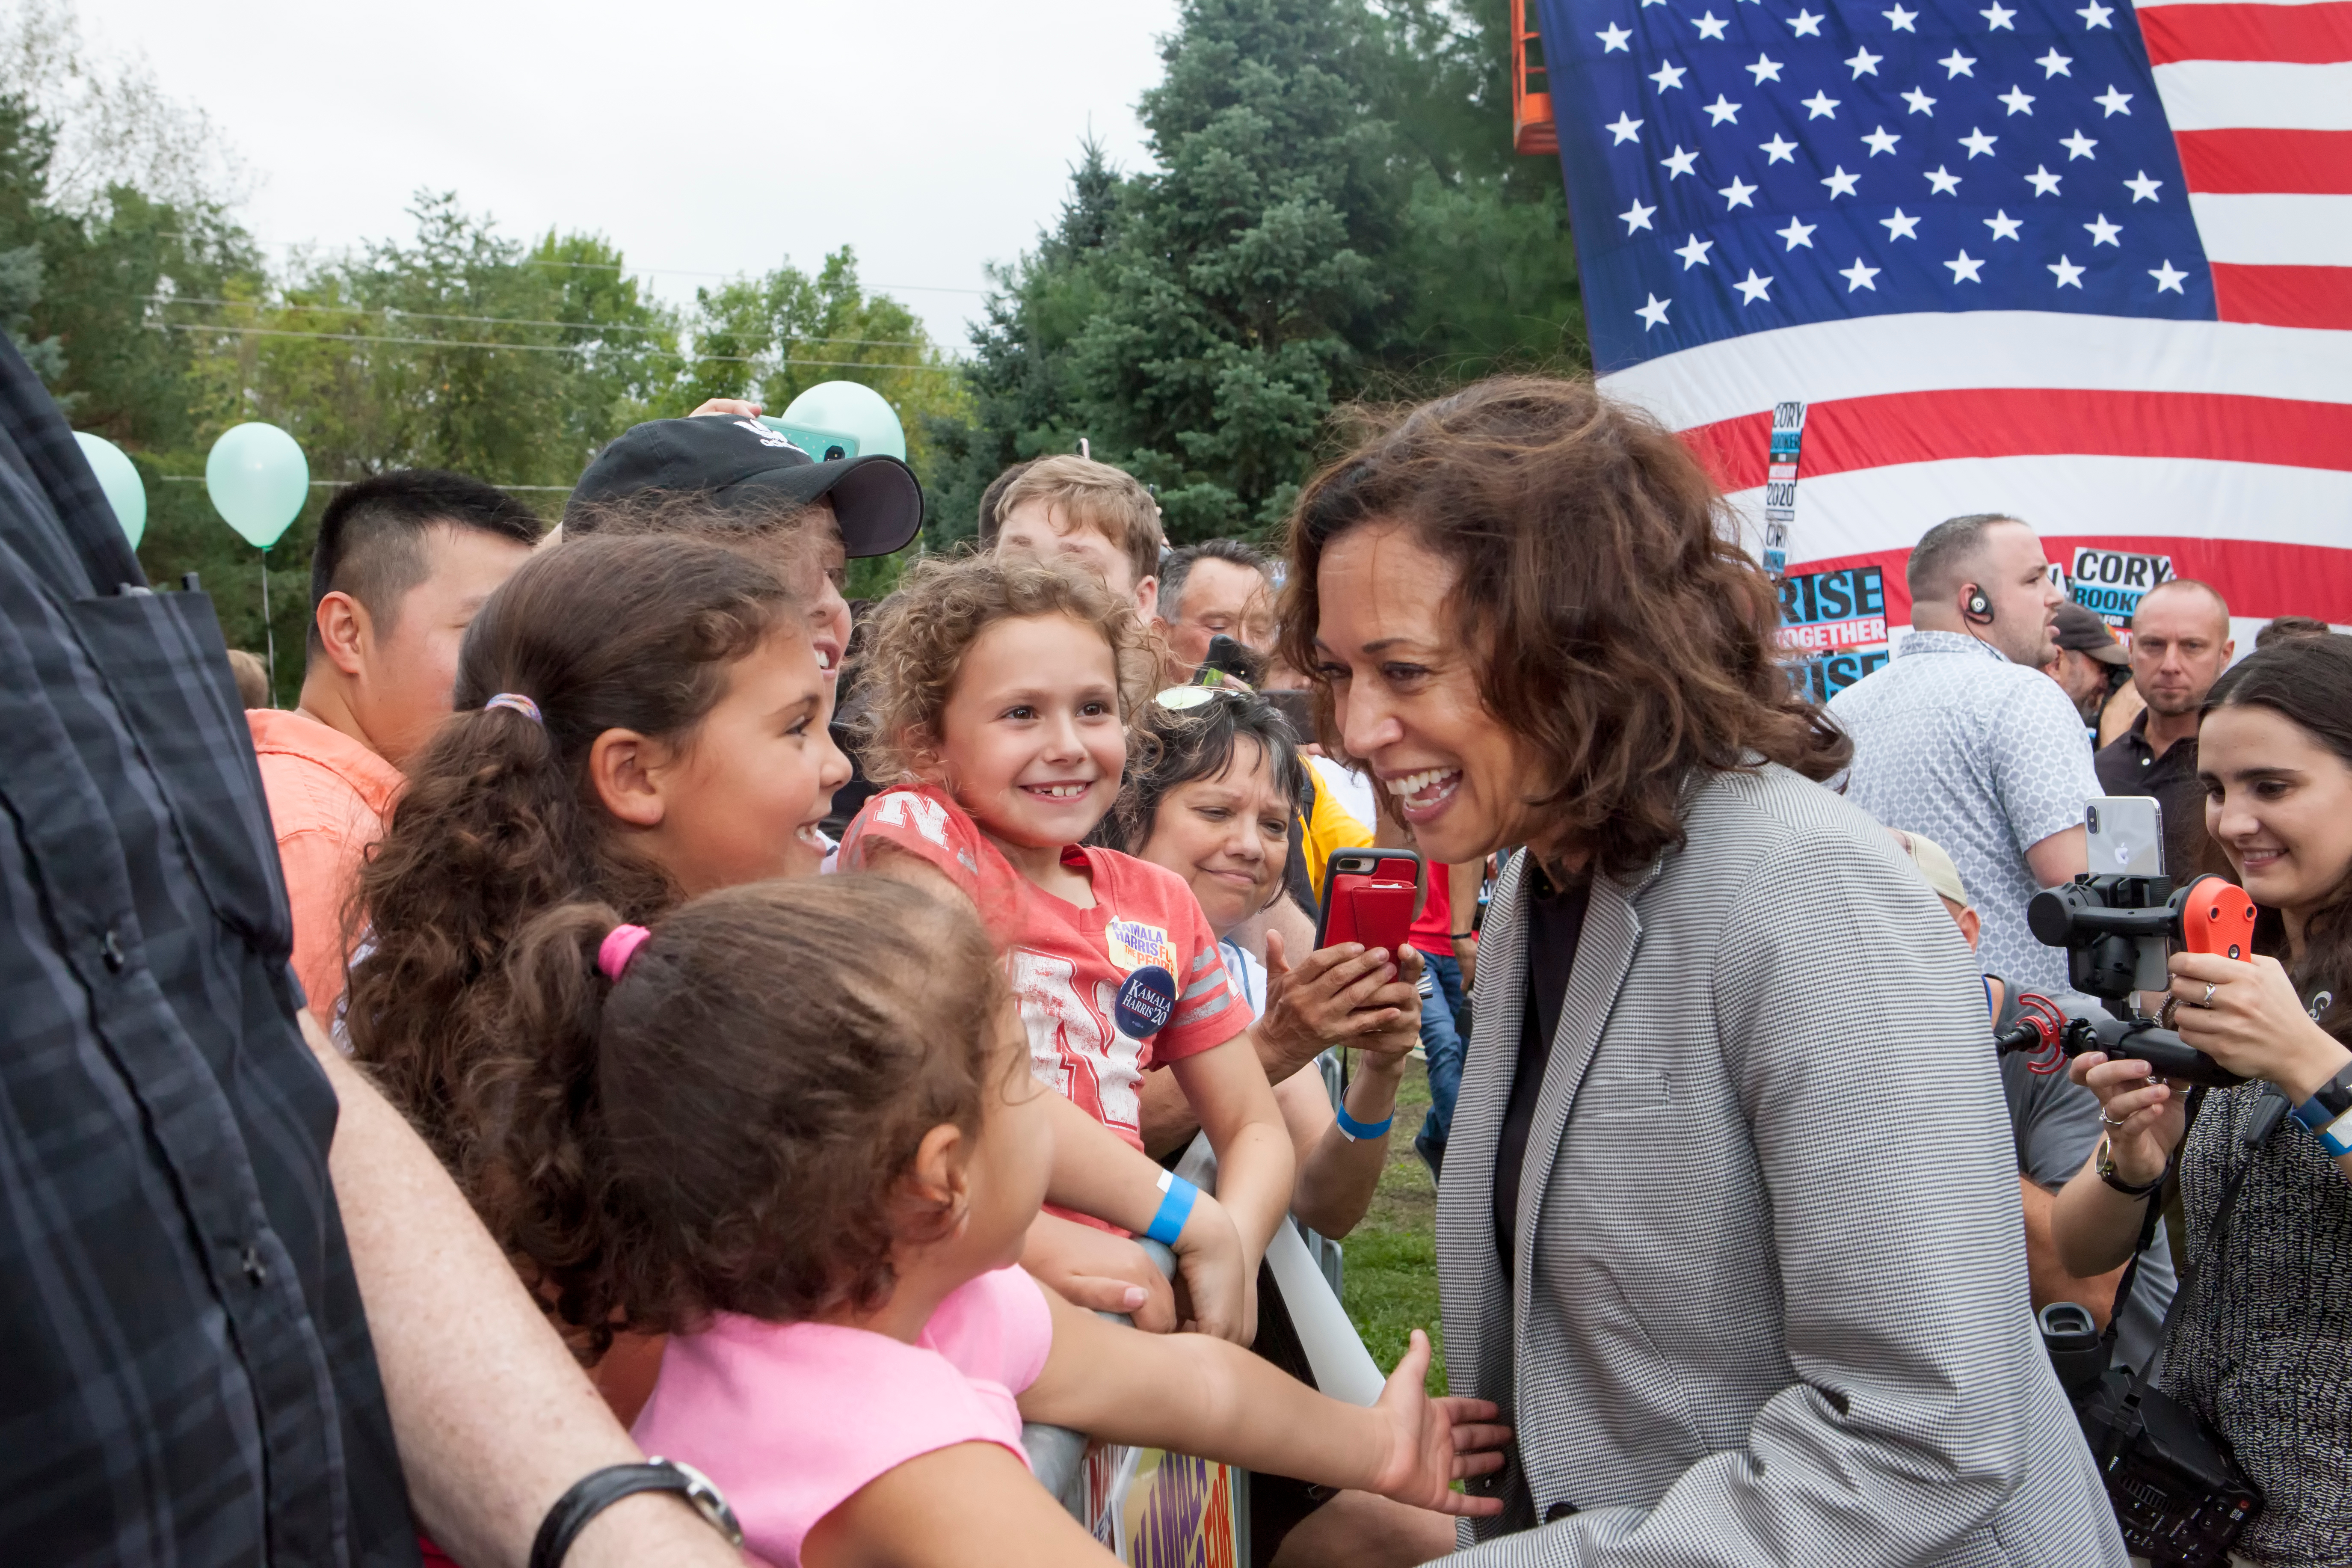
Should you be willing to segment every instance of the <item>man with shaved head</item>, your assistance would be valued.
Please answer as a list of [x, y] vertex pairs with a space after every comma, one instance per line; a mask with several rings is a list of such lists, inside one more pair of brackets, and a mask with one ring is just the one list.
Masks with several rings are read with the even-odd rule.
[[2126, 731], [2096, 753], [2096, 772], [2106, 794], [2150, 795], [2159, 800], [2163, 816], [2167, 873], [2179, 880], [2198, 870], [2204, 842], [2204, 790], [2198, 777], [2197, 734], [2200, 705], [2233, 655], [2228, 605], [2214, 588], [2200, 581], [2175, 578], [2143, 595], [2132, 617], [2129, 655], [2134, 684], [2147, 707]]

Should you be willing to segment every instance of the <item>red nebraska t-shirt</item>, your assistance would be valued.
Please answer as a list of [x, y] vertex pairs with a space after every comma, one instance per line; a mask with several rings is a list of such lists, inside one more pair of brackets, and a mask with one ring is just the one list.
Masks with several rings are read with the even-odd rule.
[[1084, 910], [1042, 889], [1015, 869], [950, 796], [932, 786], [897, 786], [871, 797], [844, 836], [837, 864], [845, 871], [870, 868], [873, 845], [884, 843], [933, 864], [971, 897], [1000, 947], [1027, 1034], [1034, 1074], [1140, 1150], [1139, 1090], [1142, 1071], [1223, 1045], [1249, 1027], [1254, 1014], [1226, 973], [1218, 944], [1189, 886], [1172, 871], [1115, 851], [1075, 845], [1062, 849], [1063, 864], [1088, 874], [1096, 903]]

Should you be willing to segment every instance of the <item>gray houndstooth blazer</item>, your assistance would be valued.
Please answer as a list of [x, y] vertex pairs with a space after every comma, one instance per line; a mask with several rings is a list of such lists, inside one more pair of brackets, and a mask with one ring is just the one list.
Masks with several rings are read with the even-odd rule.
[[1512, 1468], [1479, 1489], [1519, 1501], [1502, 1520], [1475, 1521], [1454, 1563], [1501, 1565], [1931, 1564], [2121, 1568], [2126, 1560], [2103, 1489], [2031, 1319], [2016, 1172], [1978, 974], [1949, 918], [1880, 826], [1841, 798], [1785, 768], [1711, 774], [1687, 798], [1687, 842], [1626, 882], [1597, 881], [1528, 1142], [1517, 1225], [1517, 1286], [1506, 1293], [1490, 1205], [1496, 1141], [1517, 1060], [1528, 965], [1520, 919], [1524, 855], [1502, 877], [1482, 943], [1474, 1029], [1444, 1170], [1436, 1224], [1448, 1373], [1454, 1393], [1496, 1399], [1517, 1431]]

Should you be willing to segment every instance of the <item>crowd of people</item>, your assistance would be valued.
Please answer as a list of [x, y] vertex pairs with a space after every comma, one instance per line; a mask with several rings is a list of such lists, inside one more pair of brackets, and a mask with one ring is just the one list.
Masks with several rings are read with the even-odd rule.
[[[1103, 1562], [1104, 1547], [1026, 1472], [1024, 1422], [1246, 1468], [1251, 1563], [2123, 1564], [2135, 1506], [2045, 1347], [2050, 1308], [2073, 1303], [2100, 1332], [2104, 1391], [2162, 1392], [2218, 1436], [2248, 1489], [2234, 1548], [2256, 1563], [2352, 1563], [2352, 639], [2281, 616], [2242, 660], [2214, 589], [2175, 580], [2143, 597], [2123, 639], [2066, 600], [2029, 524], [1992, 512], [1937, 523], [1908, 556], [1912, 628], [1885, 667], [1818, 707], [1788, 678], [1774, 585], [1739, 547], [1714, 484], [1675, 435], [1583, 383], [1497, 377], [1376, 424], [1301, 492], [1280, 561], [1235, 540], [1169, 549], [1149, 489], [1090, 457], [1048, 456], [1011, 469], [982, 498], [975, 548], [916, 562], [880, 602], [845, 601], [846, 563], [908, 546], [924, 502], [898, 458], [814, 459], [732, 399], [627, 431], [590, 462], [555, 531], [501, 490], [455, 473], [397, 470], [339, 489], [320, 521], [299, 705], [242, 701], [201, 595], [150, 594], [37, 383], [0, 352], [0, 564], [20, 743], [0, 758], [10, 1118], [11, 1542], [46, 1562], [918, 1564]], [[2150, 1015], [2242, 1082], [2192, 1090], [2119, 1052], [2053, 1064], [1990, 1043], [2033, 1006], [2097, 1011], [2026, 909], [2089, 869], [2085, 806], [2121, 795], [2159, 803], [2167, 873], [2236, 880], [2262, 911], [2250, 954], [2176, 953]], [[1294, 1226], [1330, 1274], [1402, 1141], [1434, 1175], [1448, 1396], [1429, 1397], [1421, 1332], [1369, 1408], [1320, 1394], [1267, 1252]], [[1318, 937], [1334, 852], [1412, 847], [1427, 892], [1395, 949]], [[1399, 1136], [1398, 1092], [1418, 1055], [1432, 1106]]]

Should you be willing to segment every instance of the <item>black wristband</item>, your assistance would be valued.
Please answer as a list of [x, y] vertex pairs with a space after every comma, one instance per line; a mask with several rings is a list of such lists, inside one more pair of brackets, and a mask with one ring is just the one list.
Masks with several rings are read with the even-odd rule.
[[1467, 939], [1475, 939], [1479, 933], [1475, 930], [1450, 932], [1451, 939], [1456, 941]]
[[646, 1491], [677, 1492], [735, 1547], [742, 1546], [741, 1530], [722, 1495], [708, 1479], [690, 1466], [654, 1456], [643, 1463], [609, 1466], [590, 1473], [573, 1485], [551, 1506], [536, 1534], [529, 1559], [529, 1568], [559, 1568], [580, 1532], [604, 1510], [625, 1498]]

